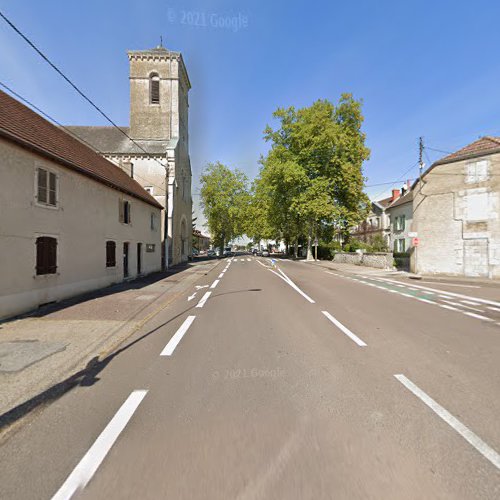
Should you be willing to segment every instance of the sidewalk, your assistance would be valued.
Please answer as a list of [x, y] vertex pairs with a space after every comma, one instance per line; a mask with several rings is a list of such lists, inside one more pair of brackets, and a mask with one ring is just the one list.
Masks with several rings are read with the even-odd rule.
[[172, 270], [167, 273], [159, 273], [126, 283], [122, 283], [50, 306], [45, 307], [30, 314], [0, 323], [0, 430], [13, 419], [6, 413], [63, 381], [77, 372], [103, 359], [144, 324], [186, 291], [205, 274], [218, 265], [221, 261], [207, 260]]
[[301, 260], [300, 262], [311, 265], [313, 265], [340, 272], [344, 272], [352, 274], [365, 275], [385, 276], [402, 277], [400, 276], [408, 277], [409, 273], [402, 271], [382, 269], [364, 266], [360, 266], [352, 264], [340, 263], [334, 263], [333, 261], [323, 260], [313, 261]]

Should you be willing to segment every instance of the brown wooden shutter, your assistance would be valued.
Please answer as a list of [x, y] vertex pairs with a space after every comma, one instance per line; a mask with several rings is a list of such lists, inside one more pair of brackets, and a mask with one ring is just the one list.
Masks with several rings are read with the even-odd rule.
[[56, 274], [57, 270], [57, 242], [56, 238], [48, 237], [39, 237], [36, 241], [36, 275]]
[[56, 206], [57, 202], [56, 197], [56, 186], [57, 178], [55, 173], [50, 172], [49, 174], [49, 178], [48, 203], [53, 206]]
[[152, 77], [151, 82], [150, 80], [151, 90], [151, 103], [154, 104], [159, 104], [160, 100], [160, 96], [159, 87], [160, 82], [158, 77]]
[[107, 241], [106, 244], [106, 266], [109, 267], [115, 267], [116, 265], [116, 243], [113, 241]]
[[47, 203], [47, 171], [41, 168], [38, 168], [37, 177], [37, 185], [38, 189], [37, 190], [38, 201], [41, 203]]
[[119, 199], [119, 222], [124, 222], [124, 201], [121, 199]]

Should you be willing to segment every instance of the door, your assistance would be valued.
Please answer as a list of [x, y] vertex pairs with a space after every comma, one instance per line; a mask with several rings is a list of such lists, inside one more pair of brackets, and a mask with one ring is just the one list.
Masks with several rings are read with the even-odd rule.
[[129, 275], [129, 243], [124, 241], [123, 246], [123, 268], [124, 278], [127, 278]]
[[489, 271], [488, 244], [488, 239], [471, 239], [469, 240], [464, 240], [464, 273], [466, 276], [477, 277], [488, 277]]
[[137, 275], [140, 275], [142, 272], [142, 243], [137, 243]]

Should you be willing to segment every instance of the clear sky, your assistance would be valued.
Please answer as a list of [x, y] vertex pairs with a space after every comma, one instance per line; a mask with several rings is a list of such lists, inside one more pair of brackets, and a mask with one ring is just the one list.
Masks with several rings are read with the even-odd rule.
[[[417, 175], [417, 167], [404, 174], [418, 159], [417, 139], [422, 134], [427, 146], [451, 152], [483, 135], [500, 135], [500, 30], [498, 26], [500, 2], [496, 1], [330, 1], [319, 2], [255, 0], [197, 1], [55, 0], [33, 1], [0, 0], [0, 9], [119, 124], [129, 124], [129, 94], [127, 49], [145, 49], [157, 46], [161, 34], [166, 47], [183, 53], [193, 87], [190, 93], [190, 144], [195, 194], [199, 175], [206, 162], [219, 160], [254, 177], [258, 170], [258, 159], [267, 149], [261, 134], [277, 106], [307, 106], [320, 97], [336, 101], [342, 92], [350, 92], [364, 101], [365, 127], [371, 157], [364, 167], [368, 192], [372, 197], [383, 196], [392, 186], [372, 186]], [[4, 22], [0, 20], [0, 79], [64, 124], [105, 125], [105, 121], [29, 48]], [[429, 150], [426, 164], [444, 155]], [[232, 23], [223, 25], [227, 17]]]

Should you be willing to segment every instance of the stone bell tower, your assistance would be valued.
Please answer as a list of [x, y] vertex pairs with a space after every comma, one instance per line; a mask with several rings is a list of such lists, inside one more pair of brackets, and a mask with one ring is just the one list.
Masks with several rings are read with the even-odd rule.
[[148, 50], [128, 51], [130, 67], [130, 134], [133, 139], [152, 141], [167, 141], [173, 139], [179, 139], [180, 143], [188, 150], [188, 93], [191, 86], [182, 56], [179, 52], [170, 51], [161, 46]]

